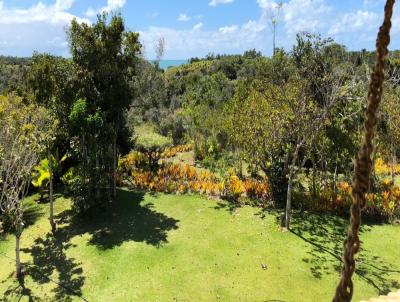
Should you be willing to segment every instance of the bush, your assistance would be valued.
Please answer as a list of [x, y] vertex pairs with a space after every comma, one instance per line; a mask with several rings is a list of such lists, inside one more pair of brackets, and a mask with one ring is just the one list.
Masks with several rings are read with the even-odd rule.
[[[375, 162], [375, 173], [378, 175], [390, 175], [391, 171], [391, 167], [389, 164], [385, 163], [383, 159], [382, 158], [378, 158]], [[395, 174], [399, 174], [400, 172], [400, 165], [396, 163], [394, 167], [394, 172]]]
[[232, 155], [225, 152], [217, 155], [215, 154], [208, 155], [201, 161], [201, 165], [206, 168], [216, 173], [225, 174], [233, 165], [234, 167], [237, 161]]
[[234, 174], [231, 174], [228, 178], [225, 184], [225, 188], [224, 193], [225, 191], [225, 197], [234, 202], [239, 202], [239, 198], [246, 192], [245, 189], [244, 183], [239, 179], [239, 177]]
[[120, 179], [124, 178], [136, 188], [151, 190], [151, 191], [182, 194], [189, 193], [197, 193], [212, 196], [224, 197], [235, 202], [240, 202], [242, 199], [247, 198], [261, 202], [264, 206], [266, 201], [270, 199], [270, 187], [266, 181], [251, 179], [241, 180], [232, 170], [229, 177], [222, 182], [217, 175], [207, 170], [198, 170], [194, 167], [189, 165], [173, 164], [169, 163], [161, 165], [157, 171], [147, 171], [133, 167], [129, 167], [129, 160], [125, 158], [120, 159], [119, 176]]
[[151, 171], [155, 171], [158, 166], [158, 162], [161, 157], [162, 152], [168, 147], [172, 145], [172, 140], [169, 138], [156, 133], [151, 129], [147, 129], [139, 132], [135, 140], [136, 149], [142, 153], [147, 157], [149, 167]]
[[[348, 214], [352, 203], [352, 199], [351, 195], [352, 189], [350, 184], [346, 182], [339, 182], [336, 194], [331, 188], [326, 188], [320, 192], [317, 196], [313, 197], [308, 193], [295, 193], [295, 202], [298, 207], [319, 212], [332, 212], [341, 215]], [[391, 184], [390, 179], [385, 179], [381, 184], [382, 191], [371, 193], [366, 194], [366, 203], [363, 209], [363, 214], [365, 217], [392, 222], [400, 220], [400, 188]]]
[[161, 158], [170, 158], [174, 157], [179, 153], [188, 152], [192, 150], [193, 150], [193, 144], [191, 143], [184, 145], [179, 145], [172, 147], [168, 148], [161, 154]]

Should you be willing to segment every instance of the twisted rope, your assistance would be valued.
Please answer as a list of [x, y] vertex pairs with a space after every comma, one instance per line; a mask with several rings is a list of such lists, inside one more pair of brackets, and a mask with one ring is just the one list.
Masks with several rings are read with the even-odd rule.
[[391, 21], [395, 0], [386, 0], [384, 21], [379, 30], [376, 43], [377, 52], [376, 55], [376, 62], [370, 80], [368, 96], [368, 108], [365, 116], [364, 131], [364, 140], [355, 161], [353, 181], [351, 215], [347, 238], [344, 242], [344, 250], [343, 259], [344, 265], [342, 269], [341, 279], [337, 287], [333, 302], [347, 302], [351, 301], [353, 294], [353, 287], [352, 276], [355, 270], [355, 257], [360, 247], [359, 230], [361, 222], [361, 210], [365, 204], [365, 196], [368, 191], [372, 164], [371, 155], [373, 148], [372, 142], [375, 134], [375, 130], [377, 122], [377, 111], [382, 98], [384, 77], [384, 62], [388, 52], [387, 48], [390, 42], [390, 37]]

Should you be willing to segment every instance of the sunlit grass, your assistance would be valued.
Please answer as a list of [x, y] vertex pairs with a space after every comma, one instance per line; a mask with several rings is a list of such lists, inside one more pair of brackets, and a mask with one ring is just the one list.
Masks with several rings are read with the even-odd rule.
[[[73, 219], [69, 210], [71, 201], [59, 197], [55, 204], [59, 228], [54, 238], [46, 232], [51, 231], [47, 218], [48, 204], [36, 206], [32, 197], [27, 203], [37, 209], [32, 219], [33, 225], [26, 227], [22, 241], [24, 262], [35, 265], [26, 269], [25, 290], [20, 289], [13, 278], [14, 267], [11, 260], [0, 255], [0, 290], [6, 301], [28, 301], [29, 297], [45, 301], [53, 299], [60, 301], [70, 298], [75, 301], [80, 301], [79, 295], [90, 301], [330, 301], [339, 276], [342, 240], [345, 234], [346, 220], [333, 216], [298, 213], [294, 215], [292, 232], [280, 233], [277, 222], [280, 212], [261, 213], [259, 209], [248, 207], [239, 208], [231, 212], [227, 204], [208, 200], [198, 196], [183, 196], [134, 192], [119, 190], [117, 200], [104, 212], [82, 220]], [[400, 286], [400, 266], [398, 262], [400, 247], [400, 227], [388, 225], [369, 225], [363, 227], [361, 237], [364, 243], [355, 280], [356, 291], [354, 301], [375, 296], [392, 288]], [[0, 245], [0, 251], [14, 257], [14, 239], [9, 235]], [[43, 275], [50, 277], [63, 287], [46, 279]]]

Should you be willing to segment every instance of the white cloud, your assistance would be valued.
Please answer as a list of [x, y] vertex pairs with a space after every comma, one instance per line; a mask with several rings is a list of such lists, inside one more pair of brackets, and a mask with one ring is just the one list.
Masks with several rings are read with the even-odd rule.
[[195, 24], [193, 28], [193, 30], [199, 30], [203, 27], [203, 23], [202, 22], [198, 22], [200, 23]]
[[237, 31], [238, 30], [238, 26], [237, 25], [233, 25], [231, 26], [227, 26], [221, 27], [219, 28], [219, 32], [223, 34], [229, 34]]
[[[377, 34], [368, 30], [375, 27], [377, 15], [368, 10], [342, 13], [329, 4], [327, 0], [288, 0], [279, 7], [280, 0], [257, 0], [260, 11], [260, 17], [240, 24], [222, 26], [213, 30], [204, 30], [202, 23], [187, 30], [180, 30], [162, 27], [151, 27], [140, 32], [142, 41], [146, 45], [151, 45], [155, 38], [161, 35], [165, 38], [169, 46], [166, 50], [166, 58], [186, 58], [190, 56], [203, 56], [209, 52], [220, 53], [240, 53], [253, 47], [267, 54], [272, 53], [272, 42], [271, 19], [275, 17], [278, 23], [277, 46], [290, 49], [295, 42], [296, 33], [307, 31], [313, 33], [320, 33], [324, 36], [335, 34], [338, 42], [348, 42], [341, 37], [347, 27], [349, 33], [364, 29], [365, 33], [354, 36], [350, 35], [354, 41], [349, 41], [360, 48], [370, 44], [369, 39]], [[213, 0], [208, 4], [216, 5], [226, 1]], [[155, 56], [149, 52], [148, 57]], [[400, 20], [400, 13], [398, 19]]]
[[365, 11], [358, 10], [357, 12], [353, 13], [347, 13], [343, 15], [339, 20], [332, 25], [329, 31], [330, 34], [335, 35], [342, 33], [346, 33], [360, 31], [367, 31], [378, 28], [379, 18], [377, 14], [373, 12]]
[[212, 0], [209, 2], [209, 6], [213, 6], [214, 7], [220, 4], [226, 4], [234, 2], [234, 0]]
[[329, 20], [328, 15], [331, 11], [332, 8], [326, 4], [324, 0], [292, 0], [283, 4], [282, 9], [283, 15], [283, 19], [285, 23], [285, 28], [288, 34], [295, 34], [302, 31], [312, 31], [310, 32], [322, 31], [326, 28], [326, 21]]
[[39, 2], [31, 7], [26, 9], [22, 9], [10, 8], [5, 7], [4, 2], [0, 0], [0, 24], [21, 24], [35, 22], [41, 22], [53, 24], [68, 24], [71, 20], [75, 18], [82, 22], [90, 22], [86, 19], [79, 18], [67, 12], [72, 6], [74, 1], [72, 0], [57, 0], [54, 4], [50, 5], [46, 5], [41, 2]]
[[[147, 50], [151, 50], [151, 46], [155, 40], [162, 36], [167, 41], [166, 54], [166, 58], [171, 59], [176, 59], [199, 56], [203, 56], [210, 52], [219, 53], [241, 53], [248, 49], [255, 48], [265, 50], [264, 46], [268, 46], [266, 26], [257, 21], [250, 21], [240, 26], [236, 25], [230, 26], [224, 26], [217, 30], [204, 30], [201, 22], [195, 25], [192, 29], [180, 30], [164, 27], [149, 27], [147, 30], [139, 31], [142, 42]], [[152, 51], [146, 54], [148, 58], [153, 58], [156, 56]]]
[[93, 17], [97, 14], [105, 12], [106, 13], [110, 13], [110, 12], [118, 10], [124, 7], [126, 0], [107, 0], [107, 4], [106, 6], [96, 10], [92, 8], [89, 8], [86, 13], [86, 16], [89, 17]]
[[[185, 15], [197, 24], [184, 30], [180, 30], [169, 27], [157, 27], [151, 26], [144, 30], [140, 31], [141, 39], [147, 50], [153, 50], [154, 42], [163, 36], [167, 42], [166, 58], [176, 59], [194, 56], [203, 56], [210, 52], [219, 53], [240, 53], [253, 47], [270, 55], [272, 51], [272, 32], [269, 27], [271, 23], [271, 17], [277, 16], [278, 25], [277, 30], [277, 46], [290, 49], [295, 41], [295, 34], [301, 31], [307, 31], [320, 33], [325, 37], [331, 35], [340, 43], [348, 45], [350, 49], [373, 48], [377, 30], [383, 17], [383, 0], [361, 0], [358, 9], [342, 11], [328, 0], [288, 0], [284, 1], [281, 8], [277, 10], [279, 0], [250, 0], [258, 3], [259, 9], [259, 16], [239, 24], [232, 21], [221, 27], [209, 30], [205, 29], [201, 19], [202, 15]], [[91, 22], [81, 16], [76, 16], [69, 11], [77, 0], [34, 0], [35, 4], [29, 7], [21, 8], [14, 8], [0, 0], [0, 54], [9, 54], [23, 56], [30, 56], [34, 50], [42, 52], [48, 52], [58, 55], [69, 55], [68, 47], [66, 40], [65, 29], [74, 17], [81, 22]], [[87, 15], [92, 16], [103, 11], [108, 12], [122, 8], [127, 0], [108, 0], [106, 6], [88, 10]], [[393, 18], [392, 42], [390, 47], [399, 48], [400, 22], [400, 10], [395, 10]], [[214, 6], [234, 2], [233, 0], [209, 0], [209, 5]], [[145, 15], [149, 17], [157, 17], [158, 13]], [[148, 58], [155, 58], [154, 53], [148, 53]]]
[[67, 11], [74, 5], [74, 0], [57, 0], [50, 4], [45, 4], [40, 1], [28, 8], [14, 8], [5, 5], [3, 1], [0, 1], [0, 41], [5, 41], [8, 43], [0, 43], [0, 54], [24, 56], [31, 56], [33, 51], [50, 52], [59, 55], [68, 55], [68, 50], [66, 40], [66, 28], [75, 17], [80, 22], [91, 23], [87, 19], [76, 16]]
[[[291, 0], [282, 3], [277, 0], [256, 0], [261, 10], [262, 17], [259, 23], [272, 29], [272, 20], [275, 20], [277, 25], [277, 43], [279, 47], [291, 47], [295, 40], [295, 35], [300, 32], [313, 32], [324, 33], [329, 26], [331, 15], [333, 8], [326, 3], [325, 0]], [[271, 29], [269, 33], [273, 33]]]
[[184, 13], [181, 13], [178, 17], [178, 21], [186, 22], [191, 20], [191, 17], [188, 15]]
[[264, 10], [268, 10], [272, 11], [277, 9], [280, 6], [278, 2], [276, 2], [273, 0], [257, 0], [257, 2], [260, 8]]

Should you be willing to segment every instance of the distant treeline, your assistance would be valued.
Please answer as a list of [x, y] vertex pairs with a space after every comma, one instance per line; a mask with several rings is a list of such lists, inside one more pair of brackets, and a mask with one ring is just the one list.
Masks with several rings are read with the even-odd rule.
[[[26, 75], [32, 63], [32, 57], [24, 57], [6, 56], [0, 55], [0, 94], [4, 94], [13, 91], [19, 91], [24, 83]], [[190, 58], [188, 62], [193, 63], [203, 61], [211, 61], [227, 59], [237, 59], [238, 61], [248, 59], [255, 59], [263, 57], [262, 53], [253, 49], [244, 52], [244, 54], [232, 55], [208, 53], [204, 58], [194, 57]], [[354, 64], [356, 66], [361, 64], [367, 62], [371, 65], [375, 62], [375, 51], [367, 51], [365, 48], [360, 51], [346, 51], [345, 46], [337, 44], [337, 47], [343, 49], [343, 59]], [[400, 50], [391, 51], [390, 56], [400, 58]]]

